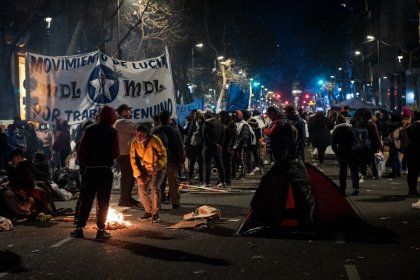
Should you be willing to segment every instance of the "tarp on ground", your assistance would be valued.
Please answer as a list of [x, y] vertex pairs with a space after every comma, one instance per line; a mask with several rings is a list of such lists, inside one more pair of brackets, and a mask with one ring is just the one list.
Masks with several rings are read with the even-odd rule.
[[334, 109], [339, 109], [343, 107], [343, 106], [347, 106], [352, 110], [356, 110], [361, 108], [365, 108], [373, 110], [378, 109], [380, 109], [380, 107], [376, 105], [369, 103], [366, 102], [356, 98], [352, 98], [354, 99], [349, 99], [345, 101], [335, 104], [331, 105], [331, 108]]

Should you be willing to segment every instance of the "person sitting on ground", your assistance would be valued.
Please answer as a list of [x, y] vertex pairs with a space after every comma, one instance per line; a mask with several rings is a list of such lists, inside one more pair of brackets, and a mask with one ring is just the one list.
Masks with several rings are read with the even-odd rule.
[[31, 162], [24, 157], [24, 151], [18, 148], [13, 150], [10, 154], [12, 162], [11, 163], [7, 170], [8, 181], [0, 186], [0, 197], [6, 208], [5, 210], [9, 212], [9, 216], [13, 221], [18, 222], [26, 221], [30, 213], [29, 211], [25, 211], [20, 208], [19, 203], [27, 202], [34, 192], [35, 184], [35, 173]]

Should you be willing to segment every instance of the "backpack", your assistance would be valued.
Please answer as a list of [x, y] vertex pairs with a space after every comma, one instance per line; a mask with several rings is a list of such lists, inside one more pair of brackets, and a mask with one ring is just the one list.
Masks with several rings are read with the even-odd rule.
[[403, 150], [407, 148], [410, 144], [410, 141], [409, 136], [408, 136], [406, 127], [401, 127], [394, 131], [393, 134], [395, 147], [399, 150]]
[[370, 146], [370, 142], [368, 130], [364, 127], [352, 127], [353, 138], [352, 151], [352, 158], [355, 163], [360, 166], [361, 165], [367, 164], [369, 162]]
[[353, 142], [353, 149], [370, 148], [371, 144], [371, 143], [368, 130], [364, 127], [353, 127], [354, 135], [355, 133], [355, 138]]

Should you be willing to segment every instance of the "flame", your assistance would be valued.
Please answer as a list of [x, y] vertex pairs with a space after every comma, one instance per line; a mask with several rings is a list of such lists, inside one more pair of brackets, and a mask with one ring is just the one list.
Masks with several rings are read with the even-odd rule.
[[114, 209], [111, 206], [108, 210], [108, 213], [106, 223], [106, 228], [109, 229], [115, 229], [127, 227], [131, 226], [131, 223], [127, 221], [124, 221], [124, 219], [123, 214], [118, 212]]

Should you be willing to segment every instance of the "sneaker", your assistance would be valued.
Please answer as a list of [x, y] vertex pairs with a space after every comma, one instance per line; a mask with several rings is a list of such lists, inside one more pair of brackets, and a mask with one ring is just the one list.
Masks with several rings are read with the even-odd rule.
[[217, 188], [225, 188], [226, 186], [226, 184], [224, 183], [219, 183], [218, 185], [217, 183]]
[[160, 214], [156, 213], [152, 215], [152, 221], [155, 222], [159, 222], [160, 220], [159, 215]]
[[255, 169], [251, 172], [254, 172], [255, 173], [260, 171], [260, 168], [259, 167], [255, 167]]
[[146, 220], [151, 218], [152, 217], [151, 213], [147, 212], [143, 213], [145, 214], [139, 219], [142, 220]]
[[406, 170], [401, 170], [401, 175], [407, 175], [408, 173], [408, 171]]
[[140, 202], [133, 198], [132, 199], [131, 197], [130, 202], [132, 205], [133, 206], [135, 207], [139, 205], [140, 203]]
[[357, 196], [359, 194], [359, 190], [354, 190], [351, 195], [353, 196]]
[[360, 176], [359, 183], [363, 183], [365, 180], [364, 181], [364, 176]]
[[97, 232], [96, 237], [96, 241], [105, 241], [109, 239], [110, 237], [111, 239], [111, 234], [106, 231], [103, 229], [98, 229]]
[[70, 236], [74, 238], [84, 238], [83, 229], [81, 228], [76, 228], [75, 230], [70, 233]]
[[256, 174], [253, 172], [254, 171], [250, 172], [246, 175], [249, 176], [254, 176]]
[[181, 206], [182, 205], [173, 203], [172, 205], [172, 209], [177, 209], [181, 207]]

